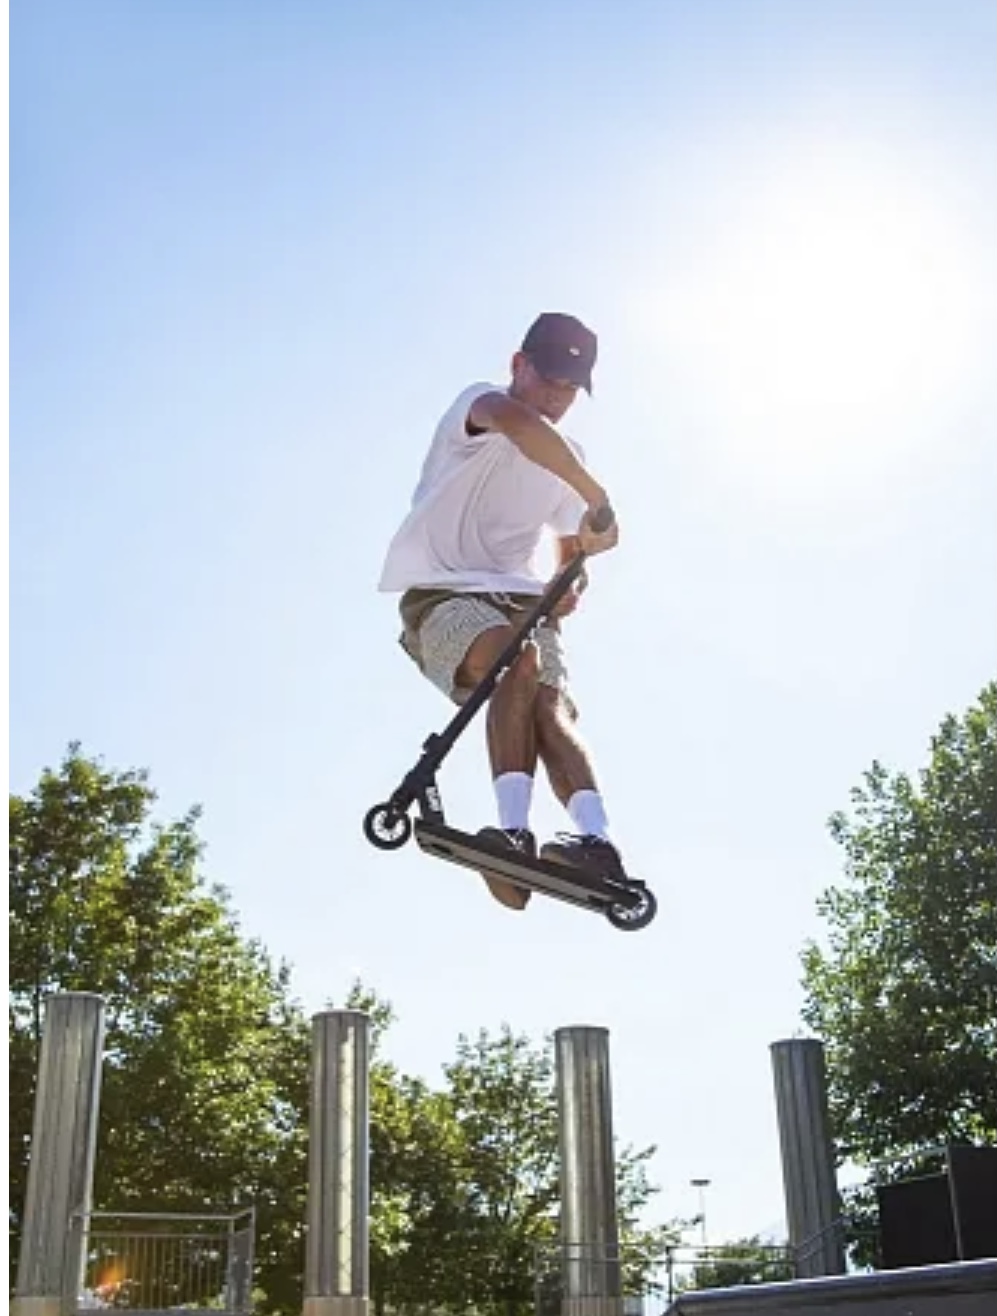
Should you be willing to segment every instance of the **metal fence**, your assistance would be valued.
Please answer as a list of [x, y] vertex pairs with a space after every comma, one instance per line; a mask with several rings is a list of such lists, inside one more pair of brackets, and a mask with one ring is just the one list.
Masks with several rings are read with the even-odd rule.
[[657, 1316], [673, 1301], [693, 1291], [727, 1289], [787, 1282], [812, 1273], [812, 1259], [825, 1253], [826, 1236], [831, 1234], [843, 1243], [863, 1240], [870, 1245], [875, 1236], [859, 1230], [843, 1216], [798, 1247], [752, 1239], [712, 1246], [675, 1242], [665, 1247], [664, 1255], [650, 1275], [632, 1257], [629, 1262], [625, 1248], [611, 1254], [604, 1249], [554, 1244], [538, 1246], [535, 1255], [534, 1316]]
[[77, 1312], [105, 1308], [125, 1309], [135, 1312], [165, 1312], [180, 1308], [243, 1316], [251, 1311], [255, 1214], [252, 1208], [230, 1215], [204, 1215], [181, 1213], [117, 1213], [101, 1211], [75, 1215], [72, 1226], [78, 1232], [84, 1261], [81, 1288], [76, 1301]]
[[654, 1301], [663, 1292], [660, 1288], [643, 1280], [635, 1281], [625, 1252], [578, 1244], [545, 1244], [537, 1247], [534, 1256], [534, 1316], [640, 1316], [655, 1310]]
[[746, 1245], [729, 1244], [716, 1247], [702, 1246], [672, 1246], [666, 1252], [662, 1289], [664, 1298], [669, 1302], [684, 1291], [736, 1287], [793, 1279], [796, 1274], [796, 1259], [790, 1246], [758, 1244]]
[[628, 1265], [625, 1251], [611, 1256], [600, 1249], [550, 1246], [539, 1248], [536, 1254], [534, 1316], [654, 1316], [681, 1293], [696, 1289], [742, 1286], [791, 1279], [795, 1274], [794, 1255], [788, 1246], [757, 1244], [714, 1247], [674, 1244], [667, 1248], [661, 1266], [649, 1276], [638, 1265]]

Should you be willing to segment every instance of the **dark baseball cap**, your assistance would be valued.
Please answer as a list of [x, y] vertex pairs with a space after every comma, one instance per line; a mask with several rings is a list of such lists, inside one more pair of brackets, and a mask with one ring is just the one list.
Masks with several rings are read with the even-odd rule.
[[562, 313], [548, 312], [540, 315], [528, 330], [521, 347], [541, 374], [552, 379], [565, 379], [582, 387], [591, 395], [592, 389], [592, 373], [597, 357], [597, 336], [575, 317]]

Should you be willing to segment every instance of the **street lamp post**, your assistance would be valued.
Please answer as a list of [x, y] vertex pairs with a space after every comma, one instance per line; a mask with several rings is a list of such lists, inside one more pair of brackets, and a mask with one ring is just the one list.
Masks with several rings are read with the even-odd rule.
[[702, 1248], [706, 1250], [707, 1244], [706, 1213], [705, 1208], [705, 1189], [711, 1185], [710, 1178], [694, 1178], [690, 1180], [690, 1185], [698, 1190], [699, 1204], [699, 1219], [701, 1227]]

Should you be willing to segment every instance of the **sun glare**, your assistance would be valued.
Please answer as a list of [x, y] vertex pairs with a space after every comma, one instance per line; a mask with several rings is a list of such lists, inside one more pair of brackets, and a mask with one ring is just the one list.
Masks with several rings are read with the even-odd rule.
[[668, 352], [701, 392], [705, 409], [726, 429], [731, 446], [764, 465], [769, 479], [777, 466], [793, 481], [853, 470], [858, 461], [889, 460], [896, 451], [923, 442], [926, 422], [957, 401], [962, 376], [980, 351], [974, 342], [978, 320], [978, 277], [957, 220], [930, 196], [887, 176], [821, 160], [759, 186], [751, 200], [698, 245], [696, 268], [683, 271], [657, 303], [657, 327], [646, 326], [660, 346], [663, 317]]

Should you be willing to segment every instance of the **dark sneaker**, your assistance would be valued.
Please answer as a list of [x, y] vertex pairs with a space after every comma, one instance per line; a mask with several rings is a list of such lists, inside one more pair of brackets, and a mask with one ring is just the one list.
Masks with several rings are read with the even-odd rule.
[[[522, 829], [505, 830], [498, 827], [487, 827], [478, 832], [478, 837], [516, 853], [532, 858], [536, 857], [536, 839], [530, 830]], [[494, 875], [483, 869], [481, 874], [494, 898], [500, 903], [508, 908], [520, 911], [524, 909], [529, 902], [532, 893], [509, 882], [498, 875]]]
[[486, 827], [477, 833], [478, 837], [488, 841], [519, 852], [534, 859], [537, 853], [536, 839], [533, 833], [526, 829], [502, 829], [498, 827]]
[[592, 835], [561, 834], [555, 841], [546, 843], [540, 850], [540, 858], [545, 861], [563, 864], [578, 868], [595, 877], [627, 879], [621, 856], [615, 846], [608, 840]]

